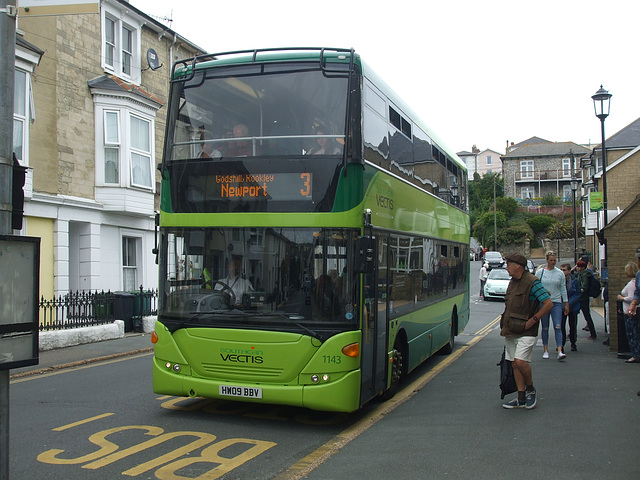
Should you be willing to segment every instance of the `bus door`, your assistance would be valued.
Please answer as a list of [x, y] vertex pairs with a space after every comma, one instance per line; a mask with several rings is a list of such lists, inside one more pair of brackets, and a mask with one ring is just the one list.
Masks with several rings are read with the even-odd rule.
[[387, 311], [386, 306], [387, 276], [387, 242], [380, 237], [368, 237], [371, 256], [371, 263], [362, 276], [363, 281], [362, 290], [362, 329], [361, 352], [361, 394], [360, 403], [363, 404], [383, 391], [387, 384], [387, 346], [388, 342], [387, 331]]

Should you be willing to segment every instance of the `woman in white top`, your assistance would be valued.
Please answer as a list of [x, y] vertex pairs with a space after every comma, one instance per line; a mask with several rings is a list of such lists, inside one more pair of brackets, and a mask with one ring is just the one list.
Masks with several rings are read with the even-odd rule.
[[633, 299], [636, 286], [636, 281], [635, 277], [638, 270], [636, 263], [630, 262], [625, 266], [625, 274], [630, 280], [622, 290], [621, 294], [617, 296], [617, 299], [623, 302], [623, 309], [625, 321], [625, 327], [627, 339], [633, 356], [626, 361], [626, 363], [640, 363], [640, 326], [637, 316], [629, 316], [626, 312], [629, 310], [631, 302]]
[[547, 265], [537, 271], [535, 275], [539, 278], [542, 284], [548, 292], [551, 297], [553, 304], [551, 312], [540, 319], [542, 327], [542, 338], [544, 350], [543, 358], [549, 358], [548, 349], [550, 318], [553, 324], [558, 360], [563, 360], [567, 357], [563, 351], [562, 342], [562, 319], [563, 309], [567, 315], [569, 311], [565, 274], [556, 266], [557, 260], [556, 252], [550, 251], [546, 255]]

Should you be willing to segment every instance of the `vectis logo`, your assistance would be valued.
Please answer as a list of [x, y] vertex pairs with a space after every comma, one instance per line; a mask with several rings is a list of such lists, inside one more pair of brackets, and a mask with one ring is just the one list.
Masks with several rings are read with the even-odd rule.
[[394, 203], [392, 198], [385, 196], [377, 194], [376, 195], [376, 201], [378, 206], [384, 208], [391, 210], [393, 210], [394, 206]]
[[262, 364], [264, 360], [262, 351], [256, 350], [252, 347], [251, 349], [223, 348], [220, 349], [220, 355], [223, 362], [243, 363]]

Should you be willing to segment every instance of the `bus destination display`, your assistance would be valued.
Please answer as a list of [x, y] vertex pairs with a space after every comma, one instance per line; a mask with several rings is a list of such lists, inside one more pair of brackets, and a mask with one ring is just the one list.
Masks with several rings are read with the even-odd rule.
[[308, 172], [298, 172], [296, 173], [268, 173], [252, 174], [244, 173], [215, 175], [215, 183], [219, 186], [220, 198], [225, 199], [248, 200], [254, 200], [267, 199], [288, 201], [293, 200], [312, 200], [312, 174]]

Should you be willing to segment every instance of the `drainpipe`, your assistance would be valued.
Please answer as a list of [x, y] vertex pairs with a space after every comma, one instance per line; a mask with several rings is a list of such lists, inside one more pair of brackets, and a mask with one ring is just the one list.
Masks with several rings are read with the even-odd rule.
[[173, 70], [173, 48], [175, 44], [176, 46], [177, 40], [177, 34], [174, 33], [173, 40], [170, 46], [169, 51], [169, 66], [168, 70], [170, 79], [169, 79], [171, 82], [171, 77]]

